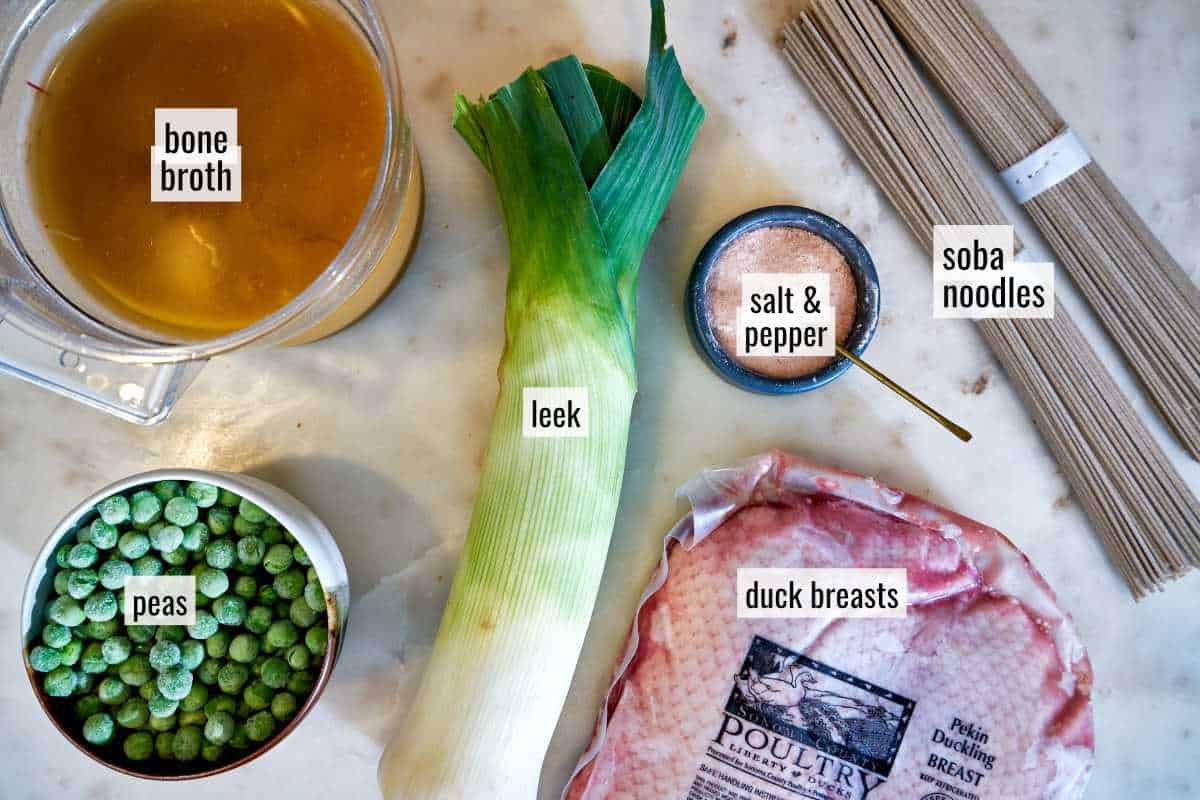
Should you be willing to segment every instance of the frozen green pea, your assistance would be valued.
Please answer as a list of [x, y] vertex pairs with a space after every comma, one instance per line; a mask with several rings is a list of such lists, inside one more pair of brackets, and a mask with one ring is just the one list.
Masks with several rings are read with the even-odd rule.
[[163, 513], [164, 518], [173, 525], [184, 528], [193, 524], [198, 520], [199, 512], [197, 504], [190, 498], [186, 496], [178, 496], [166, 501]]
[[31, 667], [38, 672], [48, 673], [58, 668], [61, 664], [61, 653], [56, 649], [41, 645], [33, 647], [30, 651], [28, 659]]
[[130, 520], [130, 503], [124, 496], [118, 494], [105, 499], [96, 505], [96, 509], [101, 519], [106, 523], [113, 526], [118, 526]]
[[205, 741], [201, 749], [201, 758], [207, 762], [216, 762], [220, 760], [224, 753], [224, 749], [221, 745]]
[[311, 561], [306, 551], [298, 544], [293, 546], [293, 557], [295, 562], [300, 565], [307, 567], [311, 565]]
[[285, 619], [289, 617], [291, 603], [286, 600], [281, 600], [274, 606], [274, 614], [277, 619]]
[[85, 600], [97, 586], [98, 576], [94, 570], [87, 568], [71, 570], [67, 581], [67, 594], [77, 600]]
[[259, 604], [268, 606], [272, 606], [279, 601], [279, 597], [272, 584], [268, 583], [259, 587], [257, 597]]
[[[186, 576], [189, 574], [185, 565], [172, 565], [166, 569], [164, 574], [170, 576]], [[199, 607], [203, 605], [202, 600], [207, 599], [200, 595], [196, 595], [196, 605]]]
[[[262, 566], [269, 574], [278, 575], [289, 569], [293, 562], [292, 548], [281, 542], [271, 545], [262, 558]], [[301, 575], [301, 584], [304, 579]]]
[[184, 626], [178, 625], [163, 625], [158, 627], [155, 633], [155, 640], [160, 642], [163, 641], [169, 641], [179, 644], [186, 640], [188, 636], [187, 630]]
[[228, 651], [229, 644], [232, 638], [232, 634], [226, 630], [218, 630], [205, 641], [205, 645], [206, 653], [210, 659], [224, 658]]
[[89, 525], [82, 525], [73, 531], [76, 543], [90, 543], [91, 533]]
[[314, 656], [321, 656], [325, 655], [325, 649], [329, 644], [329, 629], [324, 626], [318, 627], [311, 627], [304, 633], [304, 643]]
[[174, 480], [163, 480], [155, 483], [152, 489], [153, 494], [164, 504], [173, 498], [183, 495], [183, 488], [179, 482]]
[[305, 583], [304, 574], [298, 570], [288, 570], [275, 577], [275, 593], [284, 600], [294, 600], [304, 594]]
[[74, 691], [75, 695], [82, 695], [91, 692], [96, 678], [96, 673], [89, 673], [76, 671], [76, 687]]
[[89, 527], [89, 542], [100, 550], [109, 550], [116, 546], [119, 536], [118, 528], [106, 522], [102, 518], [98, 518], [93, 521]]
[[59, 648], [60, 653], [61, 663], [66, 666], [74, 666], [82, 656], [83, 644], [82, 640], [73, 637], [68, 643]]
[[123, 743], [123, 751], [126, 757], [133, 761], [143, 761], [149, 759], [154, 752], [154, 739], [149, 732], [137, 731], [126, 737]]
[[181, 547], [184, 536], [183, 530], [175, 525], [163, 525], [152, 527], [149, 532], [150, 545], [155, 549], [163, 553], [169, 552]]
[[143, 494], [134, 498], [131, 507], [131, 518], [134, 525], [148, 527], [160, 519], [162, 511], [162, 502], [157, 496]]
[[308, 604], [304, 598], [298, 598], [293, 600], [289, 610], [289, 618], [297, 627], [304, 628], [310, 628], [316, 621], [319, 615]]
[[218, 569], [227, 569], [232, 566], [237, 557], [237, 548], [232, 542], [226, 539], [217, 539], [210, 542], [205, 549], [205, 559], [208, 566]]
[[182, 575], [188, 574], [186, 566], [191, 555], [182, 547], [177, 547], [176, 549], [162, 553], [161, 556], [163, 561], [171, 566], [179, 568], [178, 572]]
[[240, 501], [238, 508], [238, 513], [250, 522], [257, 523], [263, 523], [268, 519], [268, 515], [266, 511], [248, 499], [244, 498]]
[[257, 566], [261, 561], [265, 551], [265, 545], [259, 537], [252, 535], [248, 535], [239, 540], [237, 544], [237, 556], [239, 561], [243, 564], [250, 566]]
[[83, 623], [86, 617], [83, 609], [75, 599], [64, 595], [56, 598], [48, 605], [47, 615], [51, 620], [69, 628], [75, 627]]
[[152, 625], [129, 625], [125, 634], [135, 643], [149, 642], [155, 638], [157, 627]]
[[122, 636], [113, 636], [103, 641], [102, 646], [102, 655], [107, 664], [114, 665], [121, 664], [131, 656], [132, 650], [132, 644], [129, 638]]
[[306, 604], [315, 612], [322, 612], [326, 609], [324, 593], [322, 587], [317, 583], [307, 583], [304, 589], [303, 598]]
[[129, 562], [119, 559], [111, 559], [102, 564], [98, 572], [98, 579], [101, 585], [110, 590], [123, 589], [126, 578], [133, 574], [133, 567]]
[[91, 620], [101, 622], [113, 619], [118, 613], [118, 604], [114, 593], [109, 590], [102, 590], [94, 593], [87, 599], [84, 608], [85, 615]]
[[199, 683], [193, 683], [193, 684], [187, 695], [180, 702], [180, 710], [187, 712], [193, 712], [202, 710], [209, 697], [209, 691], [207, 687]]
[[117, 549], [124, 557], [131, 560], [140, 558], [148, 553], [150, 548], [150, 543], [149, 538], [146, 534], [136, 531], [130, 531], [121, 535], [118, 541]]
[[212, 613], [221, 624], [231, 626], [240, 626], [246, 618], [247, 608], [245, 600], [240, 597], [230, 595], [226, 595], [213, 600]]
[[[258, 535], [268, 547], [278, 544], [283, 544], [283, 533], [281, 529], [277, 527], [264, 527]], [[290, 545], [285, 545], [288, 546], [290, 551]]]
[[286, 687], [287, 690], [298, 695], [306, 695], [312, 691], [314, 684], [314, 680], [310, 671], [306, 670], [300, 670], [294, 672], [289, 678]]
[[177, 725], [178, 718], [177, 714], [173, 714], [163, 717], [154, 716], [152, 713], [146, 726], [151, 730], [158, 732], [163, 732], [172, 731]]
[[181, 654], [180, 661], [181, 665], [190, 670], [196, 670], [205, 659], [205, 651], [203, 642], [192, 639], [189, 639], [180, 645]]
[[166, 730], [157, 733], [154, 740], [155, 749], [155, 753], [160, 759], [167, 760], [172, 760], [174, 757], [173, 751], [174, 731]]
[[273, 615], [272, 610], [262, 605], [255, 606], [248, 611], [246, 617], [244, 624], [246, 628], [254, 634], [261, 635], [265, 634], [270, 626], [273, 619]]
[[204, 737], [214, 744], [226, 744], [232, 737], [237, 724], [232, 714], [226, 711], [219, 711], [208, 716], [204, 731]]
[[138, 688], [138, 695], [148, 703], [151, 699], [160, 694], [157, 690], [156, 684], [152, 681], [151, 681]]
[[96, 688], [96, 695], [100, 701], [106, 705], [121, 705], [130, 698], [130, 687], [118, 678], [113, 676], [107, 676], [99, 682]]
[[287, 661], [278, 657], [271, 657], [264, 662], [259, 672], [260, 678], [264, 684], [273, 689], [283, 689], [290, 675], [290, 670]]
[[206, 720], [206, 716], [202, 710], [198, 710], [188, 712], [180, 711], [179, 716], [179, 726], [194, 726], [203, 727]]
[[162, 670], [159, 674], [156, 683], [158, 689], [165, 696], [174, 700], [182, 700], [191, 690], [193, 683], [193, 674], [183, 666], [175, 665]]
[[67, 569], [70, 565], [69, 560], [69, 556], [72, 546], [71, 544], [64, 544], [57, 549], [55, 553], [55, 562], [60, 568]]
[[160, 672], [179, 663], [181, 656], [181, 651], [179, 645], [170, 641], [160, 641], [151, 648], [149, 655], [150, 663], [153, 668]]
[[56, 594], [59, 595], [67, 594], [71, 570], [67, 569], [63, 569], [58, 571], [55, 575], [53, 582], [53, 587]]
[[206, 546], [210, 538], [208, 526], [201, 522], [196, 522], [184, 528], [184, 537], [182, 543], [182, 547], [190, 553], [196, 553], [202, 551]]
[[102, 644], [99, 642], [91, 642], [85, 646], [81, 655], [80, 664], [80, 668], [84, 673], [93, 674], [99, 674], [105, 672], [109, 666], [103, 657]]
[[141, 687], [153, 678], [153, 671], [148, 656], [144, 654], [136, 653], [118, 666], [118, 676], [127, 684], [134, 687]]
[[97, 641], [104, 641], [118, 633], [122, 628], [121, 620], [115, 617], [107, 620], [88, 620], [76, 629], [80, 633], [86, 638]]
[[[168, 717], [176, 714], [179, 707], [179, 701], [168, 698], [154, 687], [150, 693], [146, 701], [147, 707], [151, 715], [157, 717]], [[153, 686], [153, 684], [147, 684], [147, 686]]]
[[162, 575], [164, 570], [163, 562], [155, 556], [148, 554], [136, 559], [132, 562], [133, 574], [137, 576], [155, 576]]
[[241, 501], [241, 497], [235, 493], [226, 489], [220, 488], [218, 496], [218, 505], [228, 508], [233, 508], [238, 506]]
[[210, 531], [213, 536], [221, 536], [226, 534], [233, 528], [233, 515], [228, 509], [219, 507], [210, 509], [206, 515], [206, 521]]
[[233, 526], [233, 531], [243, 537], [253, 537], [257, 538], [262, 529], [262, 525], [248, 520], [243, 516], [239, 514], [234, 517]]
[[188, 635], [197, 640], [207, 640], [217, 633], [219, 629], [219, 623], [212, 613], [203, 609], [196, 609], [195, 623], [186, 629]]
[[146, 725], [150, 715], [147, 702], [138, 696], [127, 700], [117, 708], [115, 715], [118, 724], [126, 728], [137, 729]]
[[190, 482], [185, 489], [185, 494], [197, 507], [205, 509], [210, 508], [216, 504], [219, 496], [219, 490], [213, 485], [201, 482]]
[[247, 735], [252, 742], [264, 742], [274, 734], [276, 727], [276, 721], [269, 711], [264, 710], [251, 715], [245, 722]]
[[244, 665], [233, 660], [223, 665], [218, 674], [218, 686], [222, 692], [232, 695], [239, 693], [250, 676], [250, 670]]
[[211, 567], [206, 567], [197, 576], [197, 587], [199, 591], [209, 598], [217, 598], [225, 594], [229, 587], [229, 579], [225, 572]]
[[243, 750], [248, 749], [251, 743], [246, 730], [245, 725], [240, 723], [236, 727], [233, 735], [228, 743], [229, 747], [236, 750]]
[[259, 652], [260, 646], [259, 640], [250, 634], [237, 634], [230, 644], [228, 655], [232, 660], [245, 664], [252, 662]]
[[95, 546], [86, 542], [73, 545], [68, 556], [68, 562], [71, 567], [78, 569], [82, 569], [90, 567], [98, 560], [98, 551]]
[[112, 718], [107, 713], [99, 712], [88, 717], [83, 724], [82, 733], [85, 740], [94, 745], [105, 745], [112, 739], [115, 728]]
[[213, 658], [210, 658], [203, 661], [195, 670], [195, 678], [201, 683], [210, 686], [216, 684], [221, 666], [221, 661]]
[[300, 670], [305, 669], [310, 665], [312, 655], [306, 645], [302, 644], [296, 644], [287, 650], [286, 656], [286, 660], [289, 667], [294, 670]]
[[234, 698], [225, 694], [218, 694], [209, 698], [204, 707], [204, 713], [209, 717], [221, 712], [232, 714], [236, 711], [238, 704]]
[[243, 700], [249, 708], [255, 711], [259, 711], [268, 708], [276, 691], [260, 680], [255, 680], [248, 685], [244, 690], [243, 695]]
[[296, 627], [290, 620], [282, 619], [272, 623], [265, 635], [265, 642], [274, 648], [287, 648], [294, 644], [299, 638], [299, 633]]
[[280, 722], [285, 722], [294, 717], [298, 710], [298, 702], [296, 696], [289, 692], [277, 692], [272, 700], [270, 708], [273, 717]]
[[246, 575], [241, 575], [234, 581], [233, 588], [233, 593], [242, 598], [247, 600], [255, 598], [258, 587], [256, 580], [252, 576]]
[[93, 694], [87, 694], [77, 698], [73, 704], [73, 710], [76, 717], [81, 720], [85, 720], [92, 715], [103, 711], [104, 707], [97, 696]]
[[43, 642], [49, 647], [56, 648], [60, 648], [71, 640], [71, 631], [67, 627], [55, 622], [48, 622], [43, 628], [41, 636]]

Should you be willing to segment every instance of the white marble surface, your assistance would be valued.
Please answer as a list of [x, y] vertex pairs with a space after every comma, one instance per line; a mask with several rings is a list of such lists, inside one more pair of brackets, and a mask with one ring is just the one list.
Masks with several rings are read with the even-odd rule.
[[[236, 354], [209, 365], [164, 427], [138, 429], [9, 379], [0, 382], [0, 581], [10, 589], [0, 603], [0, 794], [7, 798], [373, 797], [379, 749], [402, 716], [432, 638], [469, 515], [495, 388], [507, 254], [489, 182], [448, 126], [452, 91], [487, 92], [528, 64], [573, 51], [639, 85], [649, 23], [645, 1], [628, 0], [604, 10], [580, 0], [383, 0], [399, 50], [428, 187], [428, 212], [418, 254], [399, 288], [362, 324], [330, 340], [300, 349]], [[778, 55], [774, 38], [801, 0], [675, 0], [668, 9], [669, 31], [708, 115], [691, 163], [645, 261], [641, 288], [640, 395], [635, 410], [624, 496], [596, 616], [543, 776], [543, 798], [554, 798], [589, 734], [596, 704], [663, 533], [680, 512], [672, 490], [695, 471], [776, 445], [882, 478], [1001, 528], [1026, 550], [1075, 617], [1094, 662], [1098, 766], [1087, 797], [1093, 800], [1180, 800], [1200, 796], [1200, 616], [1200, 577], [1193, 576], [1137, 606], [1130, 600], [1007, 381], [968, 323], [930, 321], [928, 266], [919, 249]], [[91, 489], [129, 473], [163, 465], [247, 470], [304, 498], [332, 527], [348, 560], [354, 596], [347, 649], [323, 702], [297, 733], [268, 756], [231, 774], [193, 785], [150, 784], [122, 777], [81, 758], [42, 718], [22, 673], [15, 604], [31, 558], [60, 514]], [[875, 256], [883, 285], [884, 321], [869, 354], [872, 360], [977, 434], [966, 447], [853, 371], [820, 393], [794, 398], [755, 398], [723, 384], [692, 351], [679, 302], [691, 261], [709, 234], [737, 212], [772, 202], [797, 202], [832, 213], [858, 232]], [[1200, 7], [1195, 0], [982, 0], [986, 14], [1194, 279], [1200, 274]], [[1200, 470], [1166, 441], [1192, 487], [1200, 490]], [[7, 27], [16, 2], [0, 0]]]

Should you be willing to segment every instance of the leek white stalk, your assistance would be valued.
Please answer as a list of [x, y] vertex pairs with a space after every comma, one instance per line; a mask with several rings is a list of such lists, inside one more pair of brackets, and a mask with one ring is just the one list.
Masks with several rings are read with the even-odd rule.
[[[430, 799], [534, 798], [541, 766], [583, 643], [603, 569], [620, 494], [632, 402], [636, 391], [634, 339], [636, 274], [646, 246], [684, 166], [704, 113], [684, 81], [672, 50], [666, 48], [662, 1], [652, 0], [651, 45], [644, 102], [609, 74], [568, 57], [526, 74], [475, 105], [458, 97], [455, 126], [495, 180], [510, 249], [505, 321], [506, 345], [499, 370], [500, 392], [468, 536], [431, 658], [414, 703], [381, 760], [378, 777], [386, 798]], [[525, 387], [584, 387], [588, 392], [588, 438], [522, 438], [522, 392]]]

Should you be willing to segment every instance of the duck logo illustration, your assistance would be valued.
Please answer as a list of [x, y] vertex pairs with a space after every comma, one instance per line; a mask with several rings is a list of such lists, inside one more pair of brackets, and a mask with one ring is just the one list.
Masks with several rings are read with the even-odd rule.
[[756, 635], [738, 674], [725, 710], [729, 713], [885, 777], [889, 774], [915, 706], [914, 701], [783, 647]]

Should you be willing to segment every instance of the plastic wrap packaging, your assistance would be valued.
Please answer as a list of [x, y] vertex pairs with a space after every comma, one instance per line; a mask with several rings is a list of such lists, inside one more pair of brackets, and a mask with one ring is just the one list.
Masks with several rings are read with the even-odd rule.
[[[563, 795], [568, 800], [685, 798], [689, 800], [973, 800], [1063, 800], [1082, 796], [1093, 762], [1090, 661], [1071, 621], [1025, 556], [1002, 533], [872, 480], [775, 452], [707, 472], [680, 489], [692, 509], [666, 537], [662, 561], [646, 590], [592, 739]], [[738, 619], [736, 581], [738, 567], [813, 568], [906, 568], [909, 604], [904, 619]]]

